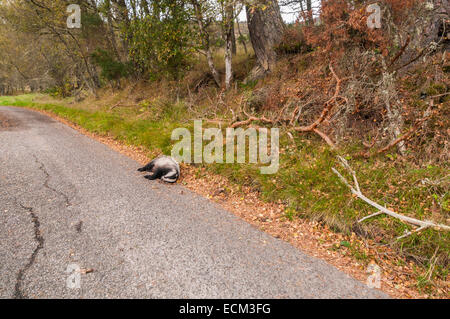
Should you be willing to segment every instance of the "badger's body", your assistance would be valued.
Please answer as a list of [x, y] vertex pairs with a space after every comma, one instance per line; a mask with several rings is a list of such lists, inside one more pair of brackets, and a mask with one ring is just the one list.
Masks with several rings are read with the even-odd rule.
[[170, 183], [175, 183], [178, 179], [180, 175], [180, 169], [179, 165], [174, 158], [167, 156], [160, 156], [149, 163], [145, 166], [137, 170], [143, 172], [150, 172], [153, 174], [144, 176], [146, 178], [150, 180], [154, 180], [160, 178], [164, 181]]

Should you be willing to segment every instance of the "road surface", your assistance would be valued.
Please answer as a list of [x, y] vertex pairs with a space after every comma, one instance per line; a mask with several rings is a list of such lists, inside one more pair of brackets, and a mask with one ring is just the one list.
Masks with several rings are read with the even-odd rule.
[[274, 238], [250, 225], [206, 199], [199, 196], [179, 185], [167, 185], [146, 180], [137, 171], [138, 163], [62, 124], [36, 112], [20, 108], [0, 107], [0, 298], [387, 298], [383, 293], [369, 288], [323, 261], [309, 256], [285, 242]]

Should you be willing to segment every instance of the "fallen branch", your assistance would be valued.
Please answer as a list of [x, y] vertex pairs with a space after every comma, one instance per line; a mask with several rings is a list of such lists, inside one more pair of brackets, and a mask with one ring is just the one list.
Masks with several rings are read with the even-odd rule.
[[227, 121], [218, 119], [203, 119], [203, 121], [214, 124], [217, 124], [222, 125], [228, 123]]
[[[404, 134], [400, 136], [384, 147], [380, 149], [374, 153], [371, 154], [369, 149], [367, 152], [363, 152], [359, 154], [361, 156], [367, 158], [371, 157], [373, 155], [378, 155], [387, 151], [398, 144], [406, 140], [411, 137], [412, 134], [419, 129], [424, 122], [430, 118], [430, 116], [428, 116], [421, 119], [417, 120], [413, 126]], [[373, 146], [374, 144], [370, 145], [372, 146], [364, 145], [369, 148]]]
[[445, 96], [450, 95], [450, 92], [447, 92], [447, 93], [435, 95], [433, 96], [428, 97], [431, 99], [432, 99]]
[[255, 121], [260, 121], [266, 123], [274, 124], [275, 121], [270, 119], [265, 118], [264, 116], [259, 118], [257, 117], [251, 116], [247, 118], [249, 119], [243, 121], [237, 122], [231, 125], [231, 128], [236, 128], [242, 126], [248, 125]]
[[342, 80], [338, 77], [333, 68], [331, 64], [329, 66], [331, 72], [332, 72], [333, 76], [336, 80], [337, 84], [336, 85], [335, 92], [332, 98], [328, 100], [325, 104], [325, 106], [317, 120], [308, 126], [298, 127], [293, 128], [298, 132], [310, 132], [312, 131], [325, 120], [327, 114], [331, 111], [333, 106], [332, 102], [334, 102], [339, 96], [341, 85]]
[[428, 119], [428, 116], [417, 121], [416, 122], [410, 129], [408, 132], [401, 136], [396, 139], [386, 146], [378, 150], [377, 154], [383, 153], [396, 145], [401, 142], [409, 138], [422, 124], [424, 122]]
[[389, 68], [394, 65], [395, 62], [403, 55], [411, 40], [411, 38], [408, 34], [408, 36], [405, 43], [396, 55], [391, 61], [387, 68]]
[[358, 223], [360, 223], [367, 219], [368, 219], [372, 218], [381, 214], [383, 214], [383, 212], [379, 211], [379, 212], [372, 214], [360, 219], [359, 221], [358, 219]]
[[291, 120], [289, 122], [290, 125], [292, 125], [297, 122], [298, 122], [299, 118], [301, 115], [304, 107], [308, 106], [308, 105], [313, 103], [310, 101], [305, 104], [298, 106], [295, 108], [292, 114]]
[[124, 100], [120, 100], [119, 102], [114, 105], [113, 105], [108, 109], [111, 111], [120, 105], [123, 101]]
[[314, 129], [313, 132], [314, 132], [324, 139], [327, 144], [333, 149], [336, 150], [337, 148], [336, 146], [328, 136], [324, 133], [317, 129]]
[[332, 170], [340, 179], [344, 184], [348, 186], [353, 194], [370, 205], [378, 209], [379, 212], [368, 216], [364, 218], [359, 221], [360, 222], [364, 220], [381, 214], [386, 214], [402, 221], [420, 227], [415, 230], [397, 238], [397, 240], [408, 236], [412, 234], [431, 227], [437, 229], [441, 229], [446, 231], [450, 231], [450, 226], [445, 225], [441, 224], [437, 224], [431, 221], [424, 221], [413, 218], [396, 213], [395, 212], [384, 207], [368, 198], [361, 192], [357, 178], [356, 174], [345, 159], [340, 156], [338, 156], [339, 161], [341, 166], [349, 172], [352, 176], [354, 181], [354, 185], [351, 185], [347, 179], [336, 169], [332, 167]]
[[[236, 128], [242, 126], [248, 125], [254, 122], [254, 121], [258, 121], [271, 124], [275, 124], [276, 120], [269, 119], [263, 116], [264, 117], [258, 117], [252, 116], [247, 113], [245, 109], [246, 105], [246, 103], [244, 103], [244, 107], [242, 107], [243, 98], [242, 96], [239, 106], [244, 114], [245, 115], [246, 115], [248, 119], [243, 121], [239, 121], [234, 123], [229, 127], [234, 128]], [[236, 117], [232, 109], [230, 109], [233, 115], [234, 120]]]
[[303, 133], [306, 132], [313, 132], [317, 134], [324, 139], [327, 143], [329, 145], [334, 149], [336, 149], [336, 147], [329, 137], [319, 130], [317, 128], [326, 118], [331, 112], [334, 104], [335, 104], [336, 100], [340, 98], [347, 102], [347, 98], [340, 96], [341, 84], [344, 79], [341, 79], [338, 77], [331, 64], [329, 66], [331, 72], [337, 83], [336, 84], [335, 92], [332, 98], [328, 100], [325, 104], [325, 106], [317, 120], [311, 124], [307, 126], [297, 127], [294, 128], [295, 131]]
[[[332, 141], [327, 135], [318, 129], [318, 126], [323, 123], [331, 112], [338, 99], [340, 99], [348, 103], [347, 99], [344, 97], [339, 95], [341, 90], [341, 83], [348, 78], [341, 79], [336, 73], [331, 64], [328, 66], [336, 82], [336, 86], [334, 94], [324, 105], [324, 107], [319, 117], [311, 125], [299, 127], [294, 127], [293, 130], [300, 133], [311, 132], [318, 134], [332, 149], [336, 149], [336, 145]], [[283, 119], [282, 116], [286, 108], [285, 106], [279, 113], [277, 119], [271, 119], [264, 116], [260, 117], [250, 116], [243, 108], [243, 112], [247, 117], [247, 119], [242, 121], [236, 122], [229, 127], [234, 128], [249, 125], [254, 122], [262, 122], [268, 124], [275, 124], [285, 122], [291, 125], [295, 122], [296, 114], [300, 115], [301, 108], [297, 107], [294, 111], [290, 119]]]
[[401, 240], [399, 239], [405, 238], [413, 234], [413, 233], [417, 233], [429, 227], [430, 226], [422, 226], [412, 231], [410, 231], [401, 236], [397, 237], [396, 240]]

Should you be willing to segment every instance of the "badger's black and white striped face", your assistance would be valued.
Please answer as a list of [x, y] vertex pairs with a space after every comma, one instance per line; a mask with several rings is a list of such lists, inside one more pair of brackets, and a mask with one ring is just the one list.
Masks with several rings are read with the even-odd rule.
[[153, 173], [144, 177], [150, 180], [154, 180], [160, 178], [164, 181], [170, 183], [175, 183], [178, 179], [180, 175], [180, 168], [178, 163], [172, 157], [166, 156], [162, 156], [153, 160], [145, 166], [137, 170], [141, 172], [147, 171]]

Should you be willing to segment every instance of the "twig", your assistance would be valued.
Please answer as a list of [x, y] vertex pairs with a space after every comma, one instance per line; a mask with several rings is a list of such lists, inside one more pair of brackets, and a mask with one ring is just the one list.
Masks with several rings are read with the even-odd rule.
[[379, 215], [384, 213], [380, 211], [379, 212], [369, 215], [359, 220], [358, 219], [358, 223], [360, 223], [365, 220]]
[[332, 170], [341, 180], [344, 184], [348, 186], [353, 194], [370, 205], [378, 209], [379, 211], [378, 213], [368, 216], [360, 221], [383, 213], [407, 223], [420, 227], [414, 231], [399, 237], [398, 239], [400, 239], [425, 229], [431, 227], [448, 231], [450, 230], [450, 226], [442, 224], [438, 224], [431, 221], [424, 221], [413, 218], [396, 213], [382, 206], [368, 198], [361, 192], [354, 170], [351, 168], [346, 160], [340, 156], [338, 156], [339, 161], [341, 166], [345, 169], [352, 175], [355, 185], [356, 186], [352, 186], [348, 181], [339, 171], [334, 168]]
[[120, 105], [123, 101], [124, 100], [120, 100], [119, 102], [112, 106], [111, 106], [109, 110], [111, 111], [112, 110]]
[[429, 227], [430, 226], [422, 226], [412, 231], [408, 232], [405, 234], [396, 238], [396, 240], [400, 240], [401, 239], [409, 236], [413, 234], [414, 233], [420, 232], [421, 231]]
[[430, 260], [430, 266], [426, 274], [427, 276], [427, 280], [430, 281], [432, 275], [438, 258], [437, 255], [438, 252], [440, 248], [440, 246], [438, 245], [431, 259]]
[[321, 131], [317, 129], [314, 129], [313, 132], [314, 132], [324, 139], [327, 144], [333, 149], [336, 150], [337, 148], [335, 144], [332, 141], [326, 134]]
[[410, 42], [411, 38], [409, 34], [408, 36], [405, 43], [394, 58], [393, 58], [388, 66], [389, 69], [401, 56], [402, 56]]
[[332, 73], [337, 82], [335, 90], [335, 93], [332, 98], [328, 100], [325, 104], [325, 106], [321, 114], [317, 120], [308, 126], [298, 127], [293, 128], [298, 132], [310, 132], [312, 131], [325, 120], [326, 116], [331, 110], [333, 105], [332, 102], [334, 102], [339, 96], [341, 85], [342, 80], [338, 77], [333, 68], [331, 64], [329, 66], [330, 70]]
[[450, 92], [448, 92], [446, 93], [437, 95], [431, 96], [428, 98], [432, 99], [445, 96], [450, 95]]
[[269, 123], [273, 124], [274, 122], [274, 120], [268, 119], [263, 116], [264, 117], [257, 118], [259, 117], [250, 116], [249, 117], [247, 120], [238, 122], [235, 123], [230, 126], [232, 128], [236, 128], [241, 126], [248, 125], [255, 121], [260, 121], [265, 123]]
[[299, 127], [295, 127], [294, 130], [298, 132], [313, 132], [317, 134], [326, 141], [326, 142], [332, 149], [336, 149], [336, 147], [329, 137], [318, 129], [316, 128], [328, 117], [326, 116], [330, 114], [334, 104], [340, 98], [347, 102], [348, 102], [346, 98], [339, 95], [341, 89], [341, 85], [342, 81], [346, 80], [347, 78], [342, 79], [338, 77], [331, 64], [329, 66], [331, 72], [337, 83], [336, 84], [335, 92], [332, 98], [327, 101], [323, 110], [318, 119], [314, 122], [308, 126]]
[[[336, 149], [336, 146], [328, 136], [320, 130], [318, 128], [319, 125], [323, 123], [326, 118], [330, 113], [337, 100], [341, 99], [348, 103], [347, 99], [339, 95], [340, 94], [342, 81], [346, 80], [347, 78], [341, 79], [336, 73], [331, 64], [329, 66], [331, 72], [333, 76], [336, 81], [336, 86], [334, 94], [324, 105], [324, 107], [318, 119], [308, 126], [296, 127], [293, 128], [295, 131], [300, 133], [311, 132], [318, 134], [332, 149]], [[230, 126], [232, 128], [236, 128], [242, 126], [248, 125], [252, 123], [257, 121], [262, 122], [269, 124], [275, 124], [283, 122], [288, 122], [291, 126], [294, 122], [297, 111], [299, 117], [301, 110], [298, 106], [294, 111], [291, 119], [281, 119], [282, 115], [286, 108], [285, 106], [278, 115], [277, 119], [266, 118], [265, 116], [259, 117], [252, 116], [247, 113], [243, 107], [243, 113], [247, 116], [247, 120], [236, 122]]]
[[[404, 134], [400, 136], [384, 147], [380, 149], [374, 153], [371, 154], [369, 149], [367, 152], [362, 152], [358, 155], [366, 158], [368, 158], [373, 155], [378, 155], [387, 151], [393, 147], [409, 138], [416, 130], [418, 130], [423, 123], [431, 117], [429, 116], [428, 116], [421, 119], [417, 120], [413, 126]], [[368, 148], [374, 145], [373, 143], [371, 146], [367, 145], [364, 145]]]
[[417, 121], [416, 122], [413, 127], [410, 128], [407, 133], [399, 137], [386, 146], [377, 151], [377, 154], [383, 153], [396, 145], [401, 142], [409, 138], [422, 124], [422, 123], [426, 121], [429, 117], [425, 117]]

